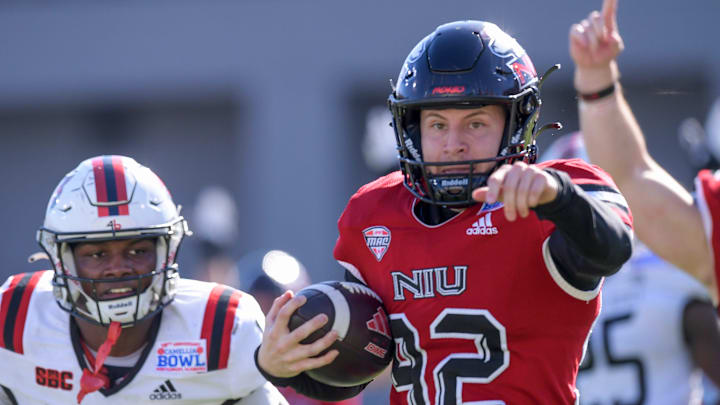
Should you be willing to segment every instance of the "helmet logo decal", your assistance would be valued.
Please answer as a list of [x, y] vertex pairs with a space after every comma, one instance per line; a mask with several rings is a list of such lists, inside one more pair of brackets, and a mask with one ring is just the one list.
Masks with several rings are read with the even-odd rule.
[[505, 58], [513, 56], [516, 58], [521, 55], [525, 54], [524, 50], [514, 38], [500, 29], [497, 25], [490, 23], [485, 23], [481, 36], [485, 42], [489, 42], [489, 47], [492, 53], [498, 57]]
[[432, 93], [433, 95], [438, 94], [444, 95], [451, 94], [461, 94], [465, 92], [466, 87], [461, 85], [457, 85], [459, 86], [440, 86], [433, 88]]
[[113, 230], [121, 230], [122, 228], [121, 224], [117, 223], [118, 222], [114, 219], [107, 223], [107, 225], [108, 227]]
[[419, 160], [421, 159], [420, 153], [414, 145], [414, 144], [411, 138], [407, 137], [404, 140], [406, 148], [407, 148], [412, 155], [414, 159]]
[[533, 64], [527, 54], [526, 54], [521, 57], [509, 63], [508, 62], [508, 66], [513, 72], [517, 78], [521, 85], [523, 87], [537, 79], [537, 74]]
[[528, 84], [533, 82], [538, 78], [533, 64], [525, 51], [514, 38], [501, 30], [494, 24], [487, 23], [481, 34], [485, 41], [490, 41], [489, 46], [492, 53], [497, 56], [503, 58], [512, 58], [506, 64], [513, 73], [523, 88]]
[[[124, 168], [121, 158], [117, 156], [103, 156], [92, 160], [94, 178], [97, 203], [104, 203], [123, 202], [128, 201]], [[129, 215], [129, 208], [127, 203], [123, 204], [112, 205], [108, 204], [98, 205], [98, 217], [114, 215]]]
[[383, 257], [388, 250], [391, 238], [391, 234], [387, 227], [381, 226], [373, 226], [363, 230], [363, 235], [367, 246], [378, 262], [380, 262]]
[[55, 207], [57, 203], [58, 199], [62, 193], [64, 186], [75, 176], [76, 172], [73, 171], [73, 172], [67, 175], [60, 183], [51, 197], [51, 201], [50, 206], [51, 209]]

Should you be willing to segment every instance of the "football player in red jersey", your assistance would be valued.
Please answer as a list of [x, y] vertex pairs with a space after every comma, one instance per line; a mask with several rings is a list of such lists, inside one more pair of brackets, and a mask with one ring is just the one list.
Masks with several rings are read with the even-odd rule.
[[[604, 277], [615, 273], [631, 254], [631, 216], [623, 198], [607, 173], [578, 159], [552, 161], [536, 165], [535, 130], [541, 104], [541, 82], [526, 52], [515, 40], [491, 22], [461, 21], [442, 25], [418, 43], [406, 59], [389, 100], [399, 153], [400, 170], [361, 187], [352, 197], [338, 222], [339, 236], [333, 253], [350, 280], [365, 283], [381, 296], [389, 316], [396, 347], [392, 371], [391, 404], [577, 404], [575, 381], [585, 344], [600, 307], [599, 294]], [[329, 363], [337, 354], [334, 350], [314, 358], [336, 338], [334, 331], [309, 346], [298, 343], [326, 319], [321, 314], [289, 334], [286, 319], [304, 300], [285, 293], [275, 302], [266, 319], [268, 326], [257, 354], [258, 365], [273, 383], [289, 385], [309, 395], [336, 398], [357, 393], [363, 386], [338, 389], [313, 382], [302, 371]]]
[[608, 170], [614, 177], [636, 215], [638, 237], [652, 250], [664, 259], [701, 280], [720, 276], [720, 229], [717, 225], [720, 220], [720, 184], [716, 173], [706, 170], [700, 171], [695, 179], [696, 193], [695, 198], [650, 156], [643, 134], [623, 93], [619, 80], [620, 75], [616, 58], [625, 47], [616, 22], [617, 0], [605, 0], [601, 11], [595, 11], [578, 24], [573, 25], [569, 34], [570, 53], [575, 63], [575, 87], [580, 95], [578, 103], [581, 127], [590, 159]]
[[100, 156], [85, 160], [63, 178], [50, 198], [43, 225], [36, 236], [54, 270], [13, 275], [0, 286], [0, 362], [6, 370], [0, 371], [0, 404], [135, 404], [164, 399], [179, 404], [205, 404], [286, 405], [287, 401], [258, 371], [252, 359], [254, 348], [261, 342], [263, 314], [254, 297], [223, 285], [181, 278], [176, 260], [179, 247], [189, 229], [162, 180], [148, 168], [125, 156]]

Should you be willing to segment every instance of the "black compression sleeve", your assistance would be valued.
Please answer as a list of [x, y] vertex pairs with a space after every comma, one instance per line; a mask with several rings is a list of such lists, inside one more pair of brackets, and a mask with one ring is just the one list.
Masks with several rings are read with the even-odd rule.
[[557, 198], [552, 202], [535, 207], [534, 210], [540, 218], [552, 221], [557, 228], [550, 237], [549, 246], [551, 255], [563, 277], [575, 287], [586, 290], [594, 288], [602, 277], [614, 274], [632, 254], [632, 236], [630, 231], [617, 214], [612, 211], [607, 204], [592, 198], [579, 187], [573, 183], [567, 173], [548, 168], [544, 169], [557, 180], [560, 186]]
[[261, 368], [258, 362], [258, 358], [259, 346], [254, 353], [255, 365], [264, 378], [274, 385], [282, 387], [289, 386], [293, 388], [298, 393], [307, 397], [323, 401], [339, 401], [353, 397], [359, 394], [370, 382], [356, 386], [348, 387], [336, 387], [325, 384], [312, 379], [304, 373], [301, 373], [295, 377], [285, 378], [274, 377]]

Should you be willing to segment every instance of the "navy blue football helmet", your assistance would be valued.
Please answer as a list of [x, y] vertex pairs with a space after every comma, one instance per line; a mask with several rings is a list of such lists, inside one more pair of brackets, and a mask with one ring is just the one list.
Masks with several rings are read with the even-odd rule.
[[[442, 25], [418, 43], [406, 58], [388, 102], [392, 113], [401, 169], [404, 176], [404, 184], [413, 195], [424, 202], [447, 206], [462, 207], [474, 204], [471, 195], [473, 189], [483, 186], [491, 172], [503, 163], [523, 159], [531, 163], [536, 159], [535, 134], [534, 130], [538, 119], [541, 102], [538, 89], [541, 82], [529, 57], [516, 40], [492, 23], [479, 21], [459, 21]], [[492, 104], [502, 105], [506, 112], [506, 121], [502, 140], [496, 158], [458, 162], [424, 162], [422, 152], [419, 120], [421, 108], [477, 108]], [[446, 166], [469, 165], [468, 173], [432, 175], [426, 168], [430, 166]], [[494, 168], [486, 172], [473, 172], [474, 164], [496, 161]]]

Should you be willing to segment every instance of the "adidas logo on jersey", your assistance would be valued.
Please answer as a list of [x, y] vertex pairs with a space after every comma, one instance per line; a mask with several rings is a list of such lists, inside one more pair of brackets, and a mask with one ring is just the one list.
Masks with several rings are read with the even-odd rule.
[[149, 395], [149, 400], [163, 400], [180, 399], [182, 398], [182, 394], [178, 392], [174, 386], [169, 379], [168, 379], [157, 388]]
[[492, 212], [488, 212], [488, 213], [481, 217], [468, 228], [467, 227], [466, 234], [469, 235], [494, 235], [498, 234], [498, 228], [493, 226], [491, 218]]

